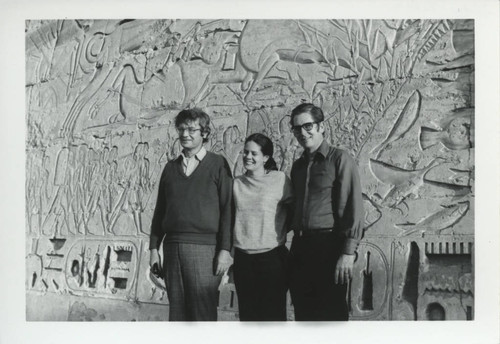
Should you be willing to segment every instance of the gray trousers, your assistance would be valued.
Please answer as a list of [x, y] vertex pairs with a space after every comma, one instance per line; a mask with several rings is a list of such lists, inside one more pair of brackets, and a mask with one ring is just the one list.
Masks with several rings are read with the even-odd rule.
[[219, 294], [218, 289], [222, 276], [215, 276], [213, 264], [215, 256], [215, 245], [206, 245], [179, 243], [164, 243], [164, 268], [166, 285], [169, 302], [169, 321], [217, 321], [217, 310]]

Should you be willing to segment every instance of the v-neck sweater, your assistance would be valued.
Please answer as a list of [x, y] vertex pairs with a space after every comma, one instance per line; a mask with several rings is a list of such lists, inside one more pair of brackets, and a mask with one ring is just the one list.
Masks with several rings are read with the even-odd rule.
[[226, 160], [220, 155], [207, 151], [206, 155], [189, 177], [184, 173], [182, 165], [182, 156], [167, 163], [164, 169], [160, 180], [157, 200], [152, 222], [150, 240], [150, 249], [158, 249], [163, 239], [168, 243], [172, 242], [208, 245], [217, 245], [217, 249], [231, 250], [231, 226], [232, 178], [230, 168]]

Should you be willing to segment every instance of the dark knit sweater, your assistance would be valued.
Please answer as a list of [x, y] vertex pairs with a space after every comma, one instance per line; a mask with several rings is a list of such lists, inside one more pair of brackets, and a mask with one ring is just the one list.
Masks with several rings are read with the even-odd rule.
[[153, 217], [150, 238], [149, 249], [158, 249], [162, 241], [200, 244], [209, 245], [217, 245], [217, 250], [223, 249], [229, 251], [232, 245], [231, 230], [231, 225], [232, 180], [230, 168], [226, 160], [221, 156], [211, 152], [208, 152], [191, 175], [187, 176], [183, 173], [182, 161], [181, 157], [167, 163], [162, 173], [156, 205]]

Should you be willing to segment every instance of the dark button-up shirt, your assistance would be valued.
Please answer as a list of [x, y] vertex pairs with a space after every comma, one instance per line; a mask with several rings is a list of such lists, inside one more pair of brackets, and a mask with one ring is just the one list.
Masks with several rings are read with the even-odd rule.
[[312, 230], [333, 228], [340, 237], [345, 238], [343, 253], [353, 255], [363, 234], [364, 220], [364, 213], [360, 182], [357, 166], [353, 158], [345, 151], [331, 146], [324, 140], [317, 151], [311, 156], [305, 153], [292, 165], [291, 178], [296, 199], [292, 226], [292, 230]]

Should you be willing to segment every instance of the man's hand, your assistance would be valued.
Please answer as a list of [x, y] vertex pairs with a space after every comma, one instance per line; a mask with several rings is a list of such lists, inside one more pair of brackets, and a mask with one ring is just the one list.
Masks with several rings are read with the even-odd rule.
[[215, 259], [215, 265], [214, 269], [215, 275], [219, 276], [224, 274], [229, 268], [232, 264], [233, 260], [228, 250], [220, 250]]
[[335, 284], [344, 284], [348, 282], [352, 278], [354, 259], [355, 261], [355, 255], [342, 254], [339, 258], [336, 265], [335, 274]]
[[[150, 268], [153, 273], [154, 274], [158, 276], [163, 278], [163, 276], [161, 276], [161, 270], [162, 272], [160, 256], [157, 249], [153, 249], [151, 250], [150, 251]], [[157, 268], [155, 268], [154, 269], [155, 263]]]

